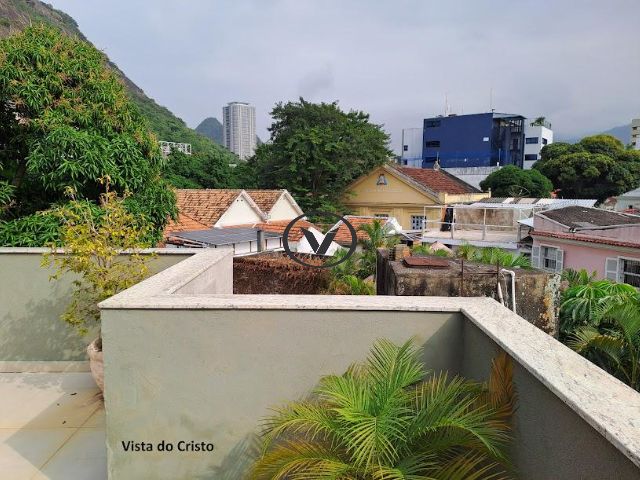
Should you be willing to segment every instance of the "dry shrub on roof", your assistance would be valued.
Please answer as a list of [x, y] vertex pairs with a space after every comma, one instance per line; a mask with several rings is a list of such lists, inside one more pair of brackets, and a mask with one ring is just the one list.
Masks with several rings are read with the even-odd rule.
[[[320, 294], [327, 290], [329, 282], [329, 273], [327, 269], [316, 269], [298, 264], [283, 254], [264, 254], [234, 258], [234, 293], [239, 294]], [[323, 261], [312, 256], [299, 256], [307, 263], [321, 265]]]

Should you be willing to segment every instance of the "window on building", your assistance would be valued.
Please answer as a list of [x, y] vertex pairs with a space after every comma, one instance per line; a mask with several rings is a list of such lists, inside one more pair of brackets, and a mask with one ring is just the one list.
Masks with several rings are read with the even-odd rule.
[[408, 145], [404, 145], [403, 147], [403, 151], [406, 151], [404, 152], [408, 151]]
[[547, 145], [548, 144], [548, 140], [546, 138], [542, 138], [542, 143], [543, 145]]
[[539, 142], [539, 137], [528, 137], [525, 139], [525, 143], [528, 144], [538, 144]]
[[441, 121], [439, 120], [426, 120], [424, 126], [425, 124], [425, 128], [431, 128], [438, 127], [441, 125]]
[[533, 160], [534, 161], [538, 160], [538, 155], [536, 154], [525, 154], [525, 160], [529, 160], [529, 161]]
[[388, 218], [389, 216], [389, 214], [385, 213], [374, 213], [374, 217], [379, 218]]
[[426, 217], [422, 215], [412, 215], [411, 218], [411, 226], [412, 230], [420, 230], [422, 229], [424, 224], [425, 224]]
[[564, 252], [560, 249], [548, 246], [534, 246], [532, 250], [532, 265], [535, 267], [554, 272], [561, 272], [563, 269]]
[[620, 258], [621, 280], [625, 283], [633, 286], [640, 289], [640, 260], [634, 259], [628, 259]]
[[440, 141], [427, 141], [425, 144], [426, 148], [439, 148], [440, 146]]

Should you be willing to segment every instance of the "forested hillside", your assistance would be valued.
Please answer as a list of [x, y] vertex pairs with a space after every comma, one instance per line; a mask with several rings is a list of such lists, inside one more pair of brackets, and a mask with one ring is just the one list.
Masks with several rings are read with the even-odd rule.
[[[210, 139], [198, 133], [186, 125], [184, 121], [174, 115], [166, 108], [158, 104], [146, 95], [143, 90], [130, 80], [114, 63], [107, 59], [109, 65], [125, 83], [129, 95], [147, 119], [152, 130], [160, 140], [191, 143], [193, 152], [206, 155], [210, 162], [228, 164], [237, 162], [237, 157]], [[68, 34], [77, 36], [84, 40], [89, 41], [81, 32], [75, 20], [65, 13], [47, 4], [37, 0], [0, 0], [0, 37], [5, 37], [11, 34], [16, 33], [32, 23], [42, 22], [56, 27]]]

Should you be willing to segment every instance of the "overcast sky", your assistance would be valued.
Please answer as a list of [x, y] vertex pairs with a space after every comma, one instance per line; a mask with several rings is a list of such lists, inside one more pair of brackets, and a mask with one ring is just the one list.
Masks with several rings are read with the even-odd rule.
[[221, 119], [221, 108], [231, 100], [248, 101], [256, 106], [258, 135], [268, 139], [269, 113], [275, 102], [298, 99], [299, 95], [314, 101], [338, 101], [343, 108], [365, 110], [393, 136], [393, 148], [398, 151], [402, 128], [419, 127], [423, 118], [444, 113], [446, 95], [452, 113], [476, 113], [490, 110], [490, 91], [496, 111], [522, 114], [529, 117], [544, 116], [553, 123], [556, 136], [573, 137], [625, 124], [633, 117], [640, 117], [640, 40], [638, 0], [458, 0], [452, 1], [408, 0], [46, 0], [75, 18], [84, 34], [150, 96], [194, 127], [208, 115]]

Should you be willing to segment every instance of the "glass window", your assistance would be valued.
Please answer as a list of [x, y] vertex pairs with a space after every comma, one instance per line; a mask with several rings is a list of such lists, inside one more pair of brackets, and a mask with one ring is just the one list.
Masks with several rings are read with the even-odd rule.
[[425, 122], [425, 128], [428, 128], [439, 127], [441, 123], [440, 120], [428, 120], [426, 121]]
[[403, 147], [403, 151], [408, 151], [408, 145], [404, 145]]
[[621, 259], [622, 275], [622, 281], [637, 288], [640, 288], [640, 260], [626, 259]]
[[549, 247], [541, 247], [541, 267], [546, 270], [555, 271], [557, 266], [556, 262], [557, 254], [557, 248]]
[[548, 140], [546, 138], [542, 138], [542, 143], [543, 145], [547, 145], [548, 144]]
[[538, 160], [538, 155], [536, 154], [525, 154], [525, 160]]
[[388, 218], [389, 216], [389, 214], [385, 213], [374, 213], [374, 217], [379, 218]]
[[539, 140], [539, 137], [527, 137], [525, 141], [527, 145], [528, 144], [538, 144]]
[[427, 141], [424, 145], [428, 148], [439, 148], [440, 146], [440, 141]]
[[411, 218], [411, 226], [412, 230], [421, 230], [423, 227], [424, 222], [425, 224], [426, 217], [422, 215], [412, 215]]

